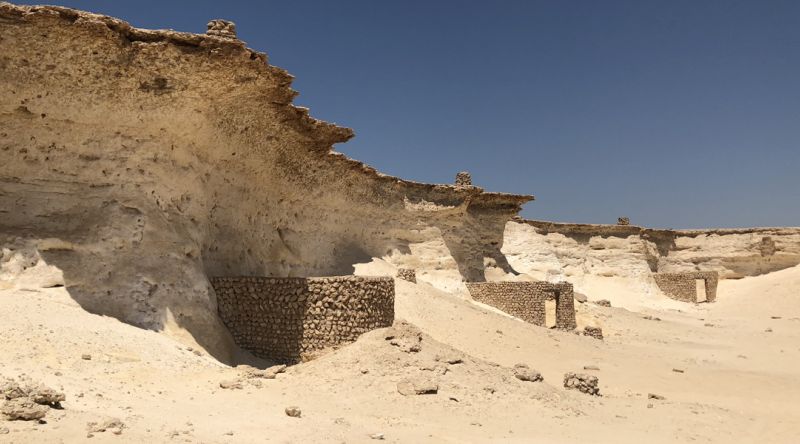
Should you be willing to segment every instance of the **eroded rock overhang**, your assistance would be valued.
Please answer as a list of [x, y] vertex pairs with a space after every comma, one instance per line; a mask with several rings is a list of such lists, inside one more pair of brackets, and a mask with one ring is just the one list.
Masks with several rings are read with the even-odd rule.
[[223, 36], [137, 29], [121, 20], [59, 7], [1, 4], [0, 12], [0, 241], [37, 247], [43, 260], [61, 270], [69, 293], [87, 309], [152, 329], [176, 322], [214, 352], [226, 347], [207, 276], [234, 275], [293, 276], [352, 274], [354, 265], [396, 251], [411, 254], [411, 244], [438, 241], [465, 280], [481, 280], [486, 256], [507, 267], [501, 253], [504, 225], [532, 196], [484, 192], [482, 188], [418, 183], [389, 176], [332, 150], [332, 145], [351, 139], [354, 131], [311, 118], [307, 109], [293, 105], [292, 75], [267, 63], [267, 55], [250, 49], [240, 40]]

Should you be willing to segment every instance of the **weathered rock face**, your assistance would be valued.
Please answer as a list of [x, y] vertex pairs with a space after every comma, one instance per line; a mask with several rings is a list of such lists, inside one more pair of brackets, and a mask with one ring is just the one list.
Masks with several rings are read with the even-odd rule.
[[657, 230], [628, 225], [603, 225], [571, 224], [536, 221], [508, 222], [503, 250], [515, 270], [541, 279], [559, 277], [569, 281], [579, 280], [586, 275], [629, 277], [652, 281], [651, 274], [657, 272], [715, 271], [722, 278], [736, 278], [768, 273], [800, 264], [800, 228], [770, 228], [691, 230]]
[[231, 343], [218, 317], [207, 275], [303, 276], [352, 274], [354, 265], [381, 256], [394, 263], [408, 262], [418, 249], [434, 247], [444, 255], [438, 259], [413, 261], [420, 280], [445, 268], [454, 286], [462, 280], [482, 280], [486, 257], [502, 268], [510, 269], [501, 251], [505, 222], [533, 197], [488, 193], [479, 188], [418, 184], [383, 175], [363, 164], [331, 151], [332, 144], [349, 140], [353, 131], [309, 118], [307, 110], [292, 105], [291, 75], [266, 63], [266, 55], [247, 49], [226, 23], [213, 23], [211, 35], [139, 30], [119, 20], [57, 7], [23, 7], [4, 3], [0, 5], [0, 246], [17, 245], [63, 273], [63, 284], [84, 308], [157, 330], [172, 322], [185, 329], [217, 356], [224, 357]]

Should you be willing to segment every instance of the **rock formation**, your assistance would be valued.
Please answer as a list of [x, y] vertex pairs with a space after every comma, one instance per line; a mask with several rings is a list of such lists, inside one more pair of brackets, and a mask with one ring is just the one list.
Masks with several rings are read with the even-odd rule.
[[[312, 119], [305, 108], [293, 106], [292, 75], [267, 63], [267, 56], [246, 47], [235, 35], [233, 23], [213, 20], [206, 35], [136, 29], [121, 20], [59, 7], [29, 7], [0, 3], [0, 243], [4, 259], [21, 251], [38, 261], [29, 266], [58, 269], [60, 282], [85, 309], [147, 328], [186, 331], [217, 357], [229, 360], [233, 343], [219, 320], [208, 276], [309, 276], [353, 274], [354, 265], [378, 258], [400, 265], [421, 246], [437, 253], [439, 257], [414, 264], [422, 282], [428, 272], [437, 274], [437, 285], [463, 289], [462, 280], [483, 280], [486, 259], [505, 272], [513, 272], [501, 252], [505, 224], [532, 196], [484, 192], [480, 187], [421, 184], [387, 176], [331, 150], [333, 145], [354, 137], [352, 130]], [[1, 285], [16, 285], [11, 275]]]
[[650, 229], [631, 225], [610, 225], [574, 224], [527, 220], [517, 220], [508, 223], [502, 251], [516, 271], [527, 274], [534, 278], [551, 280], [560, 279], [574, 282], [580, 291], [580, 281], [586, 276], [638, 278], [656, 290], [651, 274], [664, 272], [717, 271], [720, 278], [737, 278], [764, 274], [800, 264], [800, 228], [764, 228], [685, 230]]

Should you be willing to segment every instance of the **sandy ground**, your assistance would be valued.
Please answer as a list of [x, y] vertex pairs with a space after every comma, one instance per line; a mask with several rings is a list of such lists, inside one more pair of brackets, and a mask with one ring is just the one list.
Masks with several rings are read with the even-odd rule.
[[[149, 442], [235, 443], [286, 442], [373, 442], [372, 434], [382, 434], [386, 442], [597, 442], [620, 443], [659, 442], [750, 442], [795, 443], [800, 431], [800, 266], [758, 277], [720, 283], [718, 300], [715, 304], [633, 303], [619, 295], [619, 305], [640, 306], [640, 312], [578, 303], [579, 325], [601, 325], [606, 337], [604, 341], [530, 325], [425, 285], [397, 281], [397, 318], [395, 329], [371, 332], [353, 344], [311, 362], [292, 367], [274, 379], [247, 378], [245, 368], [230, 368], [164, 334], [135, 328], [111, 318], [89, 314], [76, 305], [63, 288], [0, 291], [0, 376], [26, 376], [66, 392], [62, 410], [50, 410], [44, 423], [0, 420], [0, 443]], [[584, 371], [599, 376], [602, 397], [592, 397], [562, 388], [563, 373], [582, 370], [586, 364], [600, 369]], [[436, 395], [403, 396], [397, 392], [397, 383], [409, 378], [423, 378], [440, 385]], [[121, 434], [98, 432], [88, 439], [87, 424], [117, 417], [126, 425]], [[511, 367], [522, 362], [542, 372], [545, 382], [524, 382], [514, 378]], [[607, 298], [615, 305], [616, 285], [609, 280], [588, 288], [589, 300]], [[300, 418], [286, 416], [284, 408], [295, 405], [303, 411]], [[221, 389], [220, 381], [238, 380], [242, 389]], [[420, 352], [409, 352], [409, 343], [420, 343]], [[399, 340], [397, 347], [385, 339], [388, 334]], [[648, 393], [662, 395], [664, 400], [648, 399]], [[455, 355], [462, 363], [447, 364]]]

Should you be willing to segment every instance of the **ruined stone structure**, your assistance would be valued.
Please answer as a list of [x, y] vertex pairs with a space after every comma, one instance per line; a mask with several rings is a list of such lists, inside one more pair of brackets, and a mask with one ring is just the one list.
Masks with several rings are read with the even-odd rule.
[[[655, 273], [653, 276], [658, 286], [664, 294], [671, 298], [685, 302], [714, 302], [716, 298], [716, 293], [718, 281], [718, 272], [680, 272], [678, 273]], [[699, 298], [697, 297], [700, 292], [706, 293]], [[700, 288], [697, 281], [703, 281]]]
[[218, 300], [219, 314], [238, 345], [260, 357], [286, 363], [295, 363], [319, 350], [352, 342], [362, 334], [373, 329], [391, 326], [394, 319], [394, 279], [386, 277], [338, 276], [334, 277], [300, 278], [286, 277], [220, 277], [211, 279]]
[[236, 32], [236, 28], [234, 23], [230, 21], [218, 19], [210, 21], [207, 25], [207, 29], [206, 34], [220, 37], [236, 39], [237, 37]]
[[630, 225], [630, 219], [627, 217], [619, 217], [618, 220], [617, 224], [620, 225], [626, 226]]
[[416, 270], [412, 269], [401, 268], [397, 270], [397, 278], [404, 280], [409, 282], [416, 283]]
[[468, 172], [463, 171], [465, 172], [461, 172], [457, 173], [455, 181], [455, 185], [458, 186], [472, 186], [471, 174]]
[[546, 326], [546, 316], [545, 301], [551, 299], [556, 300], [556, 328], [565, 329], [576, 329], [573, 288], [572, 284], [564, 282], [554, 283], [537, 281], [533, 282], [493, 282], [467, 283], [466, 285], [472, 297], [477, 301], [492, 306], [532, 324]]
[[587, 326], [585, 327], [584, 328], [583, 335], [585, 336], [589, 336], [599, 340], [603, 340], [604, 336], [603, 335], [602, 328], [599, 327]]

